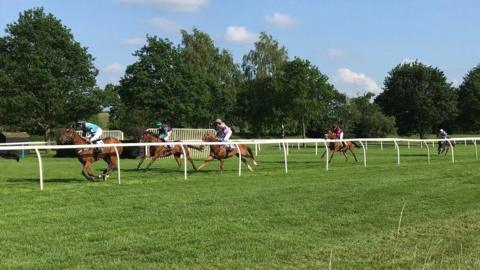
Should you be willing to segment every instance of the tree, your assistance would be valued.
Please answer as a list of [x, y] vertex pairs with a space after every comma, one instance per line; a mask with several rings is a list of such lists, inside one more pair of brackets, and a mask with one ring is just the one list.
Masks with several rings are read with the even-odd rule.
[[217, 48], [209, 35], [194, 28], [191, 34], [182, 29], [182, 40], [181, 55], [184, 66], [185, 78], [185, 87], [196, 107], [189, 116], [189, 122], [192, 127], [204, 127], [209, 125], [217, 117], [223, 118], [230, 122], [234, 115], [237, 93], [242, 77], [239, 67], [234, 63], [233, 58], [230, 52]]
[[272, 36], [264, 32], [261, 32], [258, 41], [254, 45], [256, 50], [251, 50], [248, 54], [243, 57], [243, 61], [242, 68], [246, 77], [251, 80], [257, 78], [259, 79], [267, 77], [272, 77], [288, 59], [288, 54], [286, 48], [279, 45], [278, 41], [274, 40]]
[[467, 132], [475, 132], [480, 131], [480, 65], [478, 65], [468, 72], [458, 90], [458, 106], [459, 110], [458, 121], [457, 121], [462, 131]]
[[381, 111], [380, 107], [376, 104], [371, 102], [374, 95], [373, 93], [368, 93], [363, 96], [351, 99], [350, 104], [350, 116], [352, 120], [352, 135], [358, 138], [379, 137], [385, 137], [386, 135], [395, 133], [395, 121], [394, 117], [385, 116]]
[[35, 8], [22, 12], [17, 22], [7, 25], [6, 34], [0, 41], [0, 104], [2, 116], [0, 125], [6, 125], [18, 129], [24, 129], [32, 132], [43, 131], [46, 137], [53, 127], [68, 125], [81, 115], [87, 117], [101, 111], [100, 89], [95, 88], [97, 71], [93, 64], [93, 57], [88, 53], [87, 49], [76, 42], [70, 30], [51, 14], [45, 14], [43, 8]]
[[427, 66], [419, 62], [400, 64], [390, 71], [384, 82], [384, 92], [379, 95], [375, 100], [386, 114], [395, 117], [399, 134], [407, 134], [418, 133], [422, 139], [427, 132], [431, 132], [441, 124], [451, 119], [456, 117], [457, 112], [456, 105], [456, 96], [452, 86], [446, 82], [446, 78], [443, 72], [437, 68], [431, 66]]
[[336, 96], [337, 92], [332, 85], [328, 83], [328, 77], [320, 72], [317, 67], [312, 65], [309, 61], [296, 58], [294, 60], [284, 63], [275, 78], [276, 82], [275, 98], [277, 101], [274, 107], [281, 119], [295, 129], [300, 128], [303, 137], [305, 138], [307, 129], [328, 125], [329, 120], [328, 115], [329, 106]]
[[258, 40], [254, 45], [255, 48], [243, 57], [242, 67], [246, 80], [240, 90], [238, 97], [237, 113], [243, 121], [248, 123], [257, 136], [261, 133], [278, 130], [281, 125], [281, 120], [275, 108], [275, 100], [274, 96], [275, 88], [273, 78], [278, 72], [281, 67], [288, 59], [287, 51], [285, 47], [279, 45], [278, 41], [274, 40], [273, 37], [262, 32]]
[[120, 127], [127, 132], [131, 132], [140, 127], [148, 127], [153, 125], [156, 120], [168, 122], [180, 126], [188, 125], [187, 118], [193, 110], [192, 103], [185, 90], [183, 78], [183, 70], [180, 52], [178, 47], [174, 46], [168, 39], [162, 39], [155, 37], [147, 37], [147, 44], [133, 54], [138, 60], [127, 67], [125, 75], [121, 80], [117, 90], [121, 102], [113, 106], [114, 116], [120, 119]]

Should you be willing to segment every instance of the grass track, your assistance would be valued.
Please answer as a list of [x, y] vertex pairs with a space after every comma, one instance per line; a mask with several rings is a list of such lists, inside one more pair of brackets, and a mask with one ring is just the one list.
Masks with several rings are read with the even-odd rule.
[[[432, 164], [427, 164], [426, 149], [415, 146], [401, 148], [401, 166], [396, 165], [396, 152], [390, 147], [380, 151], [379, 146], [369, 145], [366, 169], [362, 163], [344, 162], [340, 156], [335, 156], [329, 172], [324, 171], [324, 161], [315, 156], [313, 148], [290, 150], [288, 176], [283, 171], [283, 154], [275, 147], [263, 147], [258, 158], [261, 165], [254, 173], [244, 171], [241, 177], [237, 176], [237, 160], [228, 160], [225, 174], [217, 174], [218, 162], [212, 163], [202, 172], [189, 174], [189, 180], [184, 181], [182, 171], [177, 169], [173, 160], [161, 160], [147, 173], [134, 171], [136, 161], [122, 160], [122, 185], [116, 184], [115, 175], [106, 183], [85, 182], [80, 175], [80, 164], [74, 159], [44, 158], [45, 191], [39, 191], [36, 159], [32, 155], [18, 163], [10, 160], [0, 160], [0, 200], [2, 215], [0, 222], [0, 268], [47, 269], [89, 269], [96, 268], [121, 269], [328, 269], [329, 265], [334, 269], [480, 269], [480, 161], [475, 161], [474, 146], [456, 146], [456, 163], [452, 165], [450, 157], [432, 155]], [[399, 232], [399, 219], [403, 204], [405, 207]], [[98, 163], [97, 170], [105, 166]]]

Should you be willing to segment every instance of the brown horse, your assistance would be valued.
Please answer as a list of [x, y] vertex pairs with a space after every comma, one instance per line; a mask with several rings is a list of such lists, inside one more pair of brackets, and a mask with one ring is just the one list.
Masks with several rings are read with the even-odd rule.
[[[157, 159], [173, 155], [179, 168], [181, 164], [180, 158], [183, 153], [182, 146], [176, 145], [172, 147], [158, 146], [150, 147], [150, 153], [151, 159], [145, 170], [149, 170], [150, 167]], [[163, 141], [155, 134], [150, 132], [144, 132], [140, 138], [140, 142], [150, 142], [154, 143]], [[198, 170], [197, 169], [190, 155], [188, 148], [192, 148], [198, 150], [203, 150], [203, 146], [198, 146], [200, 147], [189, 145], [184, 145], [185, 154], [187, 159], [191, 164], [194, 170]], [[146, 158], [146, 152], [140, 158], [140, 160], [136, 168], [139, 169]]]
[[[333, 156], [335, 152], [342, 152], [344, 156], [346, 161], [348, 160], [347, 151], [350, 151], [354, 158], [356, 162], [358, 162], [357, 158], [355, 154], [355, 147], [360, 147], [354, 142], [348, 141], [344, 141], [345, 145], [344, 147], [341, 142], [330, 142], [328, 147], [331, 152], [329, 163], [332, 161]], [[326, 130], [325, 133], [325, 138], [328, 139], [336, 140], [339, 138], [338, 137], [334, 131], [330, 130]], [[322, 154], [321, 158], [325, 157], [326, 151]]]
[[[77, 155], [79, 160], [83, 165], [82, 174], [87, 180], [93, 181], [96, 175], [93, 172], [91, 167], [93, 163], [101, 159], [105, 160], [107, 162], [108, 166], [99, 177], [105, 182], [111, 173], [117, 166], [117, 159], [116, 152], [114, 147], [101, 147], [99, 153], [95, 153], [94, 148], [89, 148], [81, 149], [77, 151]], [[79, 135], [73, 128], [68, 128], [61, 136], [59, 141], [63, 144], [68, 144], [68, 143], [76, 145], [89, 144], [87, 140]], [[103, 139], [104, 144], [116, 144], [121, 142], [115, 138], [111, 137], [106, 137], [108, 138]], [[120, 156], [123, 149], [122, 147], [117, 147], [117, 150]]]
[[[251, 149], [245, 144], [236, 144], [229, 152], [224, 145], [210, 145], [210, 152], [208, 158], [204, 162], [198, 169], [199, 170], [209, 163], [209, 162], [215, 159], [220, 160], [220, 171], [223, 172], [224, 170], [224, 160], [230, 157], [235, 156], [239, 157], [238, 149], [240, 149], [240, 152], [242, 160], [247, 166], [250, 171], [254, 171], [253, 170], [247, 161], [247, 158], [253, 161], [254, 166], [258, 166], [255, 159]], [[217, 138], [211, 134], [205, 133], [203, 136], [202, 140], [206, 142], [218, 142]]]

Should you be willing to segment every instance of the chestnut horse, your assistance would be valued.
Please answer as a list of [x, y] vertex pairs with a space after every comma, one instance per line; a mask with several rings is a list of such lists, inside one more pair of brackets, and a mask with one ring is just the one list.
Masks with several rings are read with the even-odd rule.
[[[150, 147], [150, 153], [151, 159], [145, 170], [149, 170], [150, 166], [159, 158], [167, 157], [173, 155], [179, 168], [181, 165], [180, 157], [183, 153], [182, 146], [176, 145], [170, 148], [163, 146], [158, 146]], [[140, 138], [140, 142], [163, 142], [156, 134], [149, 132], [144, 132]], [[200, 147], [189, 145], [183, 145], [187, 160], [190, 162], [194, 170], [198, 170], [197, 169], [190, 155], [188, 148], [192, 148], [200, 151], [203, 150], [203, 146], [198, 146]], [[139, 157], [141, 158], [137, 166], [137, 170], [139, 169], [146, 158], [146, 153]]]
[[[95, 153], [93, 148], [87, 148], [81, 149], [77, 151], [77, 155], [79, 160], [83, 165], [82, 174], [87, 180], [93, 181], [96, 175], [92, 172], [92, 164], [102, 158], [108, 165], [107, 169], [104, 170], [102, 174], [97, 177], [101, 178], [105, 182], [111, 173], [117, 166], [117, 159], [116, 152], [114, 147], [101, 147], [99, 153]], [[63, 144], [71, 144], [78, 145], [89, 144], [87, 140], [79, 135], [73, 128], [69, 128], [64, 132], [60, 138], [60, 142]], [[103, 139], [104, 144], [116, 144], [121, 142], [115, 138], [111, 137], [106, 137], [108, 138]], [[122, 147], [117, 147], [118, 154], [120, 155], [123, 149]]]
[[[204, 162], [198, 169], [199, 170], [209, 163], [209, 162], [215, 159], [220, 160], [220, 171], [223, 172], [224, 170], [224, 160], [230, 157], [235, 156], [239, 157], [238, 149], [240, 149], [240, 152], [242, 160], [247, 166], [250, 171], [254, 171], [253, 170], [247, 161], [247, 158], [253, 161], [254, 166], [258, 166], [255, 159], [254, 155], [252, 154], [252, 150], [247, 145], [243, 144], [236, 144], [231, 150], [227, 152], [225, 145], [210, 145], [210, 152], [208, 158]], [[205, 133], [203, 136], [202, 140], [206, 142], [218, 142], [217, 138], [211, 134]]]
[[[354, 158], [356, 162], [358, 162], [357, 158], [355, 154], [355, 147], [360, 147], [354, 142], [348, 141], [344, 141], [345, 145], [344, 147], [341, 142], [330, 142], [328, 147], [331, 152], [329, 163], [332, 161], [332, 158], [335, 152], [342, 152], [344, 156], [346, 161], [348, 160], [347, 151], [350, 151]], [[338, 137], [334, 131], [330, 130], [326, 130], [325, 135], [325, 139], [329, 139], [336, 140], [338, 139]], [[326, 151], [322, 154], [321, 158], [325, 157]]]

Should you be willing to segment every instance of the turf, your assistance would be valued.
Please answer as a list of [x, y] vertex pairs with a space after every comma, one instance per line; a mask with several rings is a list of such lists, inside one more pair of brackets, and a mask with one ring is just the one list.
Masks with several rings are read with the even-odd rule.
[[[228, 160], [224, 174], [217, 173], [218, 162], [210, 164], [203, 172], [190, 173], [186, 182], [172, 159], [158, 161], [148, 173], [135, 171], [135, 160], [122, 160], [122, 185], [117, 185], [114, 173], [107, 183], [84, 181], [80, 174], [80, 164], [74, 159], [44, 158], [45, 190], [39, 192], [37, 159], [30, 156], [18, 162], [0, 159], [0, 201], [2, 214], [0, 221], [0, 268], [45, 269], [334, 269], [480, 269], [480, 161], [475, 161], [475, 151], [472, 145], [458, 145], [455, 150], [456, 163], [452, 165], [450, 156], [432, 155], [431, 164], [427, 163], [426, 148], [401, 146], [401, 165], [396, 165], [396, 151], [388, 145], [381, 151], [378, 145], [368, 145], [366, 169], [361, 162], [344, 162], [340, 156], [334, 157], [330, 170], [326, 172], [324, 161], [314, 154], [314, 148], [290, 149], [287, 175], [284, 171], [283, 153], [273, 146], [263, 146], [258, 158], [260, 165], [255, 172], [244, 171], [241, 177], [237, 176], [238, 160]], [[96, 169], [104, 168], [104, 164], [97, 163]]]

